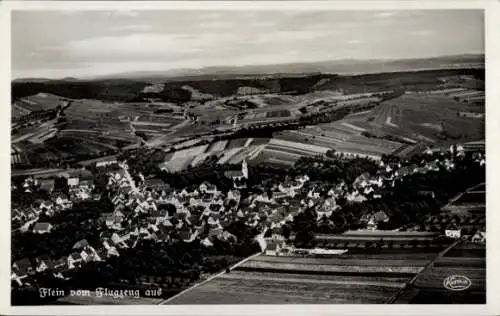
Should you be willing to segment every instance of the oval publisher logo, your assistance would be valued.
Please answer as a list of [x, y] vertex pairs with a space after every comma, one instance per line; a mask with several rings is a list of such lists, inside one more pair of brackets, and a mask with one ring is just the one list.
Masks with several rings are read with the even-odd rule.
[[468, 277], [460, 275], [452, 275], [448, 277], [443, 281], [443, 285], [446, 289], [454, 291], [462, 291], [468, 289], [472, 284], [471, 280]]

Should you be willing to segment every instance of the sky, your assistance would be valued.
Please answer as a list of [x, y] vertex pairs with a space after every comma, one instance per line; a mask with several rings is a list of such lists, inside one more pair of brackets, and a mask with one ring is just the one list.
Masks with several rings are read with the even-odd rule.
[[331, 11], [115, 11], [12, 11], [12, 78], [38, 77], [49, 78], [78, 77], [88, 77], [136, 71], [149, 71], [216, 66], [265, 65], [286, 63], [352, 59], [398, 59], [431, 57], [447, 55], [484, 53], [484, 15], [480, 10]]

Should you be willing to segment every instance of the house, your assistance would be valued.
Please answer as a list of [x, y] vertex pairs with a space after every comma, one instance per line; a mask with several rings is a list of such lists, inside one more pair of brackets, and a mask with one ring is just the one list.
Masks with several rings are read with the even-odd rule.
[[298, 182], [303, 184], [309, 181], [310, 179], [308, 175], [304, 175], [296, 177], [296, 181], [298, 181]]
[[147, 213], [147, 211], [145, 207], [145, 203], [140, 203], [135, 207], [134, 211], [136, 214], [143, 213]]
[[168, 219], [165, 219], [161, 222], [162, 226], [170, 228], [173, 228], [173, 226], [172, 222]]
[[433, 161], [434, 162], [431, 162], [427, 164], [426, 163], [425, 169], [427, 169], [429, 171], [439, 171], [440, 169], [439, 164], [437, 162]]
[[211, 216], [210, 216], [207, 221], [208, 226], [210, 227], [214, 227], [218, 225], [218, 221], [217, 221]]
[[58, 205], [62, 205], [69, 202], [68, 196], [66, 194], [62, 193], [60, 194], [58, 194], [55, 200], [55, 203]]
[[125, 216], [124, 212], [126, 208], [124, 204], [118, 204], [115, 208], [113, 214], [115, 216], [125, 218]]
[[21, 211], [21, 217], [25, 220], [32, 220], [38, 217], [38, 214], [33, 210], [28, 208]]
[[56, 204], [64, 209], [68, 209], [72, 207], [72, 203], [68, 198], [66, 194], [60, 194], [56, 199]]
[[284, 192], [277, 191], [272, 193], [272, 198], [274, 201], [278, 201], [286, 198], [289, 196], [288, 193]]
[[113, 215], [109, 215], [108, 217], [107, 215], [105, 222], [107, 227], [111, 229], [119, 229], [121, 228], [121, 224], [123, 220], [123, 216]]
[[23, 286], [24, 285], [24, 281], [22, 281], [28, 278], [28, 276], [27, 271], [23, 270], [13, 267], [11, 271], [11, 279], [12, 281], [16, 281], [19, 286]]
[[460, 228], [459, 228], [455, 225], [450, 225], [445, 231], [445, 236], [449, 238], [456, 239], [457, 239], [461, 238], [462, 232]]
[[52, 201], [48, 200], [47, 201], [43, 201], [40, 203], [39, 210], [35, 210], [38, 211], [44, 209], [50, 210], [54, 208], [54, 203]]
[[117, 160], [113, 159], [108, 159], [110, 160], [105, 160], [96, 162], [96, 166], [97, 168], [104, 167], [111, 165], [118, 164]]
[[50, 233], [53, 227], [54, 226], [49, 223], [43, 222], [38, 222], [40, 223], [36, 223], [33, 228], [33, 233], [39, 234]]
[[118, 194], [112, 198], [111, 202], [116, 206], [120, 204], [124, 204], [127, 203], [125, 196], [126, 195], [122, 192], [123, 193]]
[[21, 212], [17, 209], [11, 209], [11, 221], [21, 221], [23, 218], [23, 213]]
[[206, 181], [199, 185], [199, 192], [202, 193], [213, 195], [214, 195], [219, 192], [218, 191], [216, 186]]
[[85, 189], [93, 189], [94, 187], [94, 181], [91, 179], [87, 180], [81, 180], [79, 183], [79, 187]]
[[281, 241], [270, 241], [272, 242], [267, 242], [264, 254], [268, 256], [278, 256], [280, 252], [280, 250], [284, 247], [284, 243]]
[[164, 182], [164, 181], [160, 179], [153, 178], [151, 179], [145, 179], [144, 182], [142, 186], [144, 189], [148, 189], [156, 191], [168, 189], [169, 187], [169, 185]]
[[31, 262], [28, 258], [24, 258], [15, 262], [12, 266], [11, 273], [11, 280], [17, 282], [18, 286], [22, 286], [25, 284], [26, 280], [30, 275], [35, 273], [36, 271], [33, 267]]
[[121, 231], [113, 233], [112, 238], [112, 240], [115, 244], [124, 248], [128, 247], [129, 246], [125, 243], [131, 236], [130, 232], [126, 231]]
[[390, 218], [388, 216], [385, 212], [381, 211], [379, 211], [370, 216], [370, 217], [367, 224], [367, 229], [372, 230], [377, 230], [378, 228], [379, 223], [384, 222], [388, 222]]
[[347, 201], [352, 202], [362, 202], [366, 200], [366, 197], [360, 194], [359, 193], [357, 190], [354, 190], [346, 195], [346, 197]]
[[363, 193], [365, 196], [369, 195], [374, 192], [374, 189], [370, 186], [366, 187], [365, 188], [363, 191]]
[[90, 246], [89, 245], [89, 244], [87, 240], [85, 239], [83, 239], [81, 240], [74, 244], [75, 245], [71, 248], [75, 250], [83, 249]]
[[368, 185], [370, 177], [370, 174], [366, 172], [357, 177], [353, 183], [354, 188], [355, 187], [359, 187], [363, 188]]
[[80, 252], [80, 256], [81, 256], [84, 262], [97, 261], [102, 261], [101, 259], [97, 254], [94, 248], [90, 246], [88, 246]]
[[483, 244], [486, 243], [486, 233], [483, 231], [477, 231], [475, 235], [472, 237], [471, 241], [475, 243], [479, 243]]
[[67, 183], [69, 187], [74, 187], [78, 186], [80, 181], [78, 177], [71, 177], [67, 179]]
[[[106, 252], [106, 257], [117, 256], [119, 256], [119, 253], [115, 246], [115, 244], [112, 240], [108, 238], [104, 238], [102, 241], [103, 246], [107, 253]], [[100, 254], [99, 256], [102, 258], [102, 257]]]
[[36, 261], [36, 271], [38, 272], [42, 272], [48, 269], [53, 269], [54, 265], [54, 260], [53, 260], [47, 255], [43, 255], [38, 257], [37, 257], [35, 261]]
[[282, 241], [285, 239], [283, 235], [283, 231], [281, 227], [275, 227], [270, 230], [271, 234], [270, 240], [273, 241]]
[[237, 238], [236, 236], [232, 234], [227, 231], [223, 231], [222, 233], [218, 235], [218, 239], [225, 241], [237, 242]]
[[15, 268], [18, 273], [18, 275], [25, 274], [30, 274], [35, 272], [36, 271], [33, 267], [31, 262], [28, 258], [24, 258], [14, 262], [12, 267], [14, 270]]
[[201, 243], [203, 246], [208, 247], [212, 247], [213, 245], [213, 243], [208, 239], [210, 238], [204, 238]]
[[71, 254], [70, 254], [67, 259], [68, 268], [70, 269], [74, 269], [81, 266], [83, 259], [80, 254], [81, 253], [75, 252]]

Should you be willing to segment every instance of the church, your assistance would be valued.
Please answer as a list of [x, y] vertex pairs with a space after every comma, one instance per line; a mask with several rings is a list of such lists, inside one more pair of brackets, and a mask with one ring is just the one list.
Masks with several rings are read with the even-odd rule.
[[228, 178], [233, 180], [233, 184], [234, 182], [236, 187], [240, 186], [235, 183], [239, 183], [247, 179], [248, 179], [248, 166], [246, 160], [244, 160], [241, 166], [241, 170], [229, 170], [225, 172], [225, 176]]

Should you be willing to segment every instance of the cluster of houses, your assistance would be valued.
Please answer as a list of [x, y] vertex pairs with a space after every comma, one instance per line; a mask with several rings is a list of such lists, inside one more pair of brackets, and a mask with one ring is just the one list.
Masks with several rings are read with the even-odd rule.
[[[168, 185], [158, 179], [142, 179], [137, 187], [127, 169], [123, 168], [109, 173], [108, 188], [113, 193], [110, 197], [114, 208], [112, 212], [101, 214], [99, 221], [102, 231], [98, 245], [89, 245], [86, 240], [82, 240], [73, 247], [75, 251], [66, 257], [55, 260], [46, 257], [36, 258], [35, 262], [25, 259], [14, 262], [12, 269], [12, 280], [21, 286], [27, 283], [28, 275], [49, 270], [56, 278], [69, 279], [71, 274], [85, 263], [93, 261], [103, 261], [112, 256], [119, 256], [122, 249], [135, 248], [141, 240], [152, 240], [156, 242], [166, 243], [178, 241], [191, 242], [198, 238], [204, 246], [211, 246], [217, 241], [236, 242], [236, 237], [225, 230], [237, 218], [244, 218], [243, 212], [238, 212], [241, 194], [236, 188], [226, 193], [221, 192], [215, 185], [205, 182], [195, 189], [170, 192]], [[41, 210], [55, 210], [59, 205], [70, 209], [71, 203], [66, 197], [58, 196], [54, 202], [45, 202], [35, 211], [41, 214]], [[92, 183], [69, 178], [68, 183], [70, 190], [82, 191], [87, 188], [92, 189]], [[34, 232], [49, 233], [53, 226], [49, 223], [35, 223]]]
[[67, 256], [55, 259], [48, 255], [42, 255], [32, 260], [25, 258], [16, 261], [12, 264], [11, 277], [11, 281], [20, 287], [25, 286], [30, 286], [30, 277], [38, 273], [51, 273], [56, 278], [64, 280], [68, 280], [86, 263], [94, 261], [104, 261], [113, 256], [119, 256], [118, 250], [115, 246], [104, 243], [96, 249], [92, 246], [84, 239], [76, 242], [72, 248], [73, 252]]
[[[394, 186], [396, 182], [411, 174], [453, 169], [455, 165], [454, 157], [462, 156], [460, 148], [453, 147], [451, 158], [423, 161], [420, 165], [380, 162], [379, 170], [374, 176], [367, 173], [360, 175], [351, 185], [341, 182], [330, 188], [324, 188], [319, 184], [311, 183], [307, 174], [278, 184], [270, 191], [260, 194], [251, 194], [243, 200], [241, 193], [237, 187], [223, 193], [213, 184], [205, 182], [194, 188], [185, 188], [181, 191], [173, 190], [160, 179], [146, 179], [141, 174], [137, 186], [123, 163], [120, 169], [108, 173], [108, 187], [113, 207], [113, 212], [101, 214], [99, 221], [102, 231], [98, 244], [90, 246], [86, 240], [82, 240], [73, 246], [73, 252], [66, 257], [55, 260], [42, 256], [33, 262], [28, 259], [16, 261], [12, 267], [12, 280], [19, 285], [26, 284], [30, 274], [49, 270], [56, 278], [67, 279], [85, 263], [93, 261], [104, 261], [113, 256], [120, 256], [120, 250], [137, 247], [141, 240], [152, 240], [159, 243], [167, 243], [180, 241], [189, 243], [198, 240], [206, 247], [213, 246], [217, 241], [235, 242], [237, 238], [226, 230], [234, 221], [242, 221], [267, 235], [267, 245], [263, 246], [263, 252], [267, 249], [270, 253], [279, 249], [270, 249], [283, 244], [283, 226], [307, 208], [314, 207], [318, 214], [318, 221], [340, 209], [336, 202], [341, 197], [353, 202], [361, 202], [367, 199], [381, 198], [381, 189], [388, 186]], [[91, 180], [82, 180], [70, 177], [68, 181], [72, 198], [61, 195], [56, 196], [53, 201], [44, 201], [24, 215], [15, 213], [15, 219], [36, 220], [41, 213], [52, 214], [58, 211], [69, 209], [75, 200], [92, 198], [93, 184]], [[369, 230], [377, 230], [379, 223], [388, 221], [389, 217], [381, 211], [366, 215], [361, 219]], [[38, 233], [49, 233], [53, 228], [50, 223], [36, 223], [32, 231]], [[245, 163], [241, 171], [229, 173], [225, 176], [235, 179], [245, 179], [248, 175]], [[28, 179], [27, 188], [32, 188], [36, 180]], [[476, 156], [476, 161], [484, 165], [484, 156]], [[480, 232], [473, 238], [481, 240]]]
[[42, 222], [38, 222], [39, 217], [43, 215], [51, 217], [58, 213], [66, 211], [72, 208], [73, 204], [78, 202], [92, 199], [96, 200], [100, 199], [100, 195], [93, 192], [94, 187], [93, 180], [89, 179], [85, 180], [81, 180], [77, 177], [71, 177], [67, 178], [67, 182], [69, 189], [68, 194], [55, 191], [55, 179], [41, 179], [39, 180], [28, 177], [23, 184], [24, 193], [29, 194], [37, 190], [43, 190], [49, 193], [49, 198], [44, 200], [37, 201], [31, 205], [21, 209], [15, 207], [11, 211], [11, 221], [19, 227], [21, 231], [27, 231], [34, 222], [33, 233], [49, 233], [52, 227], [49, 223]]
[[[283, 220], [273, 223], [268, 228], [272, 230], [265, 249], [270, 253], [278, 251], [276, 247], [283, 247], [284, 242], [280, 232], [281, 226], [287, 221], [291, 221], [299, 212], [308, 207], [314, 207], [318, 215], [318, 223], [323, 217], [328, 217], [340, 208], [336, 203], [337, 198], [342, 197], [351, 202], [362, 202], [368, 199], [374, 199], [381, 198], [382, 189], [394, 186], [405, 178], [414, 174], [432, 172], [443, 170], [452, 171], [456, 166], [457, 161], [466, 154], [461, 145], [449, 147], [449, 155], [436, 159], [433, 151], [427, 149], [425, 153], [430, 159], [424, 158], [420, 164], [412, 164], [408, 162], [389, 163], [382, 160], [379, 163], [379, 170], [374, 174], [365, 173], [356, 178], [351, 185], [341, 182], [330, 188], [312, 188], [307, 191], [301, 191], [303, 184], [299, 181], [289, 181], [279, 184], [274, 198], [280, 197], [279, 201], [284, 205], [295, 205], [294, 210], [283, 217]], [[376, 211], [369, 214], [363, 215], [359, 222], [368, 230], [375, 231], [379, 229], [380, 223], [386, 223], [391, 219], [384, 211]], [[458, 223], [447, 220], [447, 229], [443, 232], [447, 236], [453, 238], [464, 238]], [[480, 229], [475, 234], [465, 237], [475, 242], [485, 243], [485, 231]], [[473, 158], [481, 166], [485, 164], [485, 156], [477, 151]], [[434, 192], [429, 191], [418, 192], [425, 195], [434, 196]]]
[[[14, 262], [12, 266], [11, 280], [20, 286], [29, 285], [29, 276], [41, 272], [51, 272], [54, 277], [66, 280], [86, 263], [94, 261], [104, 261], [113, 256], [118, 256], [123, 249], [136, 247], [140, 240], [151, 240], [164, 243], [180, 240], [186, 242], [192, 242], [198, 237], [205, 246], [212, 246], [216, 240], [227, 241], [236, 241], [236, 237], [224, 230], [234, 220], [224, 209], [233, 210], [234, 216], [238, 216], [236, 211], [240, 200], [240, 191], [232, 190], [225, 195], [213, 185], [208, 183], [202, 183], [199, 188], [191, 192], [184, 190], [166, 195], [165, 189], [166, 185], [162, 181], [156, 180], [152, 181], [148, 180], [144, 181], [136, 191], [124, 182], [110, 180], [110, 187], [115, 189], [115, 194], [112, 198], [114, 209], [113, 213], [105, 213], [101, 215], [100, 223], [102, 230], [98, 245], [91, 245], [85, 240], [81, 240], [73, 246], [73, 252], [67, 256], [55, 260], [47, 256], [42, 256], [32, 261], [27, 258]], [[44, 227], [45, 232], [50, 232], [51, 226], [48, 222], [48, 227]], [[36, 223], [36, 229], [42, 229], [41, 225], [46, 223]], [[109, 177], [116, 179], [116, 172]]]

